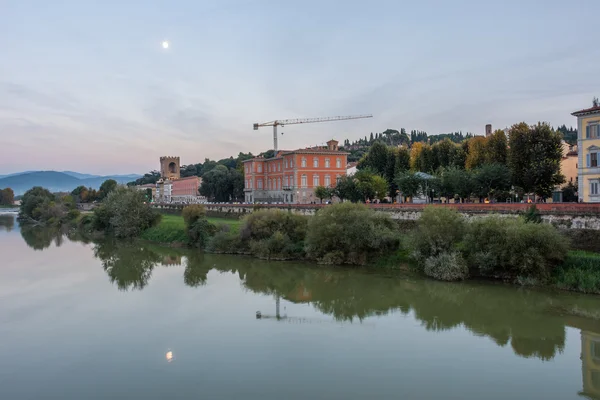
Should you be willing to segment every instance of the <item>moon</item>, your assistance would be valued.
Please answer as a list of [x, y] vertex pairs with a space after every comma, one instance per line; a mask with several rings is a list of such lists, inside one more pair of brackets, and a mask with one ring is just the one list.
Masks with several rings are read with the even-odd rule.
[[165, 41], [162, 42], [162, 48], [164, 49], [168, 49], [169, 47], [169, 42], [165, 40]]

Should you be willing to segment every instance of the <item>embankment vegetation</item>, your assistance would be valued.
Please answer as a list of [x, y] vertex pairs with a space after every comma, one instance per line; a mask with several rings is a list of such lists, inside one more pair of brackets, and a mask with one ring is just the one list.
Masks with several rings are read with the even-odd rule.
[[80, 212], [76, 209], [76, 205], [72, 197], [68, 195], [60, 195], [54, 194], [46, 189], [39, 187], [34, 187], [26, 192], [23, 196], [21, 203], [18, 217], [21, 223], [25, 223], [40, 225], [61, 225], [73, 222], [78, 218]]

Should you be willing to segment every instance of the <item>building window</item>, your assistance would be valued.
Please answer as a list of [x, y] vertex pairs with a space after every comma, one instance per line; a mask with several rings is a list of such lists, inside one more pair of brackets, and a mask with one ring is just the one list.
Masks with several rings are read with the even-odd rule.
[[307, 164], [306, 159], [307, 158], [302, 158], [301, 162], [301, 166], [304, 168], [305, 168]]
[[314, 157], [316, 158], [313, 158], [313, 166], [314, 168], [318, 168], [319, 165], [318, 158]]
[[290, 183], [290, 186], [293, 187], [294, 185], [294, 177], [292, 176], [291, 175], [289, 179]]
[[260, 164], [258, 164], [257, 169], [259, 173], [262, 172], [262, 165]]
[[590, 166], [593, 167], [597, 167], [598, 165], [598, 153], [591, 153], [590, 156]]
[[600, 124], [597, 122], [593, 122], [595, 123], [590, 123], [586, 128], [586, 138], [591, 139], [593, 139], [600, 138]]
[[305, 188], [307, 187], [307, 177], [306, 175], [302, 175], [301, 180], [302, 187]]
[[257, 183], [258, 189], [262, 189], [263, 185], [263, 181], [262, 180], [258, 180]]
[[330, 168], [330, 160], [331, 159], [327, 158], [325, 160], [325, 168]]
[[294, 163], [293, 159], [290, 159], [290, 168], [293, 168]]
[[284, 186], [287, 187], [289, 186], [289, 180], [287, 176], [284, 178]]
[[278, 170], [279, 171], [281, 171], [281, 163], [279, 163], [277, 164]]
[[252, 190], [253, 188], [253, 179], [250, 179], [249, 182], [249, 183], [250, 186], [249, 186]]
[[337, 169], [341, 168], [341, 160], [342, 159], [338, 158], [336, 160], [336, 168], [339, 168]]
[[599, 184], [597, 180], [595, 181], [590, 181], [590, 195], [595, 196], [599, 194], [598, 191], [598, 186]]
[[331, 182], [330, 177], [331, 176], [327, 175], [325, 177], [325, 185], [326, 187], [330, 187], [331, 186]]
[[313, 178], [313, 187], [315, 187], [319, 186], [319, 177], [318, 175], [314, 175]]
[[287, 170], [288, 166], [288, 161], [286, 158], [285, 163], [285, 167]]

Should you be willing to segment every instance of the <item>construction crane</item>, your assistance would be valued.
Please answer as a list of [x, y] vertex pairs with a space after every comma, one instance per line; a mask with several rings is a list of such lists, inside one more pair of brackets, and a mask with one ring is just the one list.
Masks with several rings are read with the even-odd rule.
[[278, 151], [277, 128], [278, 126], [282, 126], [294, 124], [316, 123], [321, 122], [325, 122], [347, 120], [359, 119], [368, 118], [372, 118], [372, 115], [356, 115], [354, 116], [338, 116], [332, 117], [310, 118], [295, 119], [277, 120], [272, 121], [263, 123], [254, 123], [253, 126], [254, 130], [258, 130], [260, 126], [261, 127], [269, 126], [273, 126], [273, 131], [274, 151]]

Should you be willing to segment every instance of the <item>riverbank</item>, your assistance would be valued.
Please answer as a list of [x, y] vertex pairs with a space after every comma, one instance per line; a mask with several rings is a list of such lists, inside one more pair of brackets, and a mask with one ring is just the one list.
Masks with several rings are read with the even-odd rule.
[[[249, 220], [208, 217], [207, 222], [216, 226], [216, 232], [205, 246], [207, 252], [231, 254], [250, 255], [263, 259], [278, 260], [302, 260], [335, 265], [356, 264], [378, 269], [407, 269], [420, 270], [420, 262], [414, 259], [410, 237], [414, 235], [414, 226], [393, 226], [386, 232], [370, 232], [376, 236], [387, 237], [395, 251], [381, 251], [376, 247], [370, 253], [368, 248], [361, 252], [355, 249], [372, 236], [362, 228], [354, 234], [346, 227], [346, 236], [355, 238], [357, 245], [350, 245], [345, 252], [326, 249], [320, 256], [313, 251], [310, 255], [310, 245], [305, 242], [306, 223], [314, 217], [293, 216], [289, 213], [281, 212], [262, 211], [257, 218], [250, 218], [250, 227], [246, 230], [248, 235], [257, 234], [254, 238], [242, 239], [240, 233], [241, 226]], [[526, 269], [518, 275], [512, 275], [503, 270], [490, 273], [486, 269], [482, 275], [470, 267], [472, 278], [494, 279], [529, 286], [542, 286], [586, 293], [600, 294], [600, 253], [570, 250], [556, 267], [548, 268], [547, 274], [531, 273], [527, 274]], [[189, 239], [186, 233], [184, 218], [178, 215], [163, 214], [162, 220], [158, 225], [147, 230], [140, 236], [143, 240], [170, 246], [185, 246]], [[457, 264], [462, 265], [461, 257], [457, 259], [455, 254], [447, 259], [436, 259], [436, 263]], [[448, 275], [445, 270], [439, 277], [431, 276], [437, 279], [464, 279], [463, 275]], [[533, 253], [523, 257], [522, 263], [527, 264], [526, 256], [536, 260], [543, 255]], [[289, 217], [289, 221], [276, 221], [269, 216], [279, 215], [284, 218]], [[303, 232], [298, 238], [291, 240], [289, 237], [299, 230]], [[432, 265], [432, 269], [447, 269], [446, 265]], [[325, 234], [318, 242], [326, 241], [329, 234]], [[480, 249], [479, 253], [491, 250]], [[335, 221], [329, 221], [328, 225], [333, 225]], [[392, 244], [399, 238], [397, 245]], [[342, 230], [343, 222], [338, 228]]]

